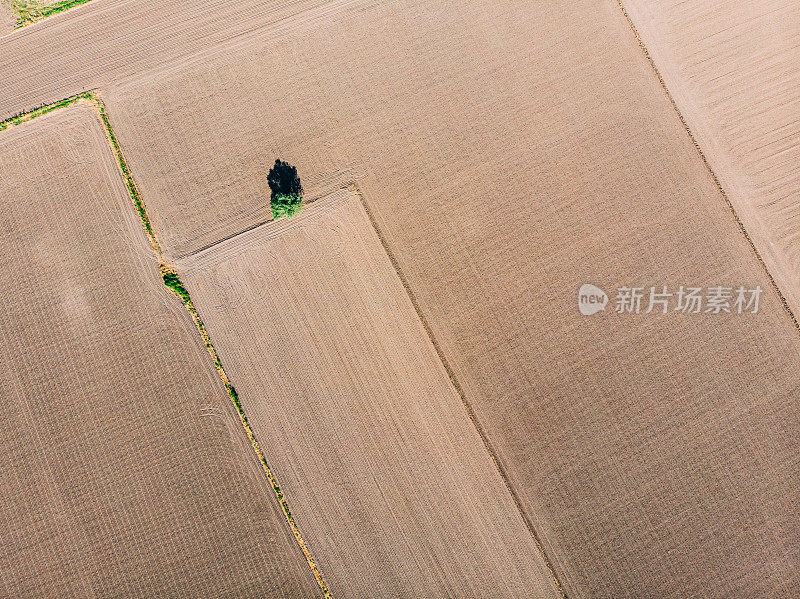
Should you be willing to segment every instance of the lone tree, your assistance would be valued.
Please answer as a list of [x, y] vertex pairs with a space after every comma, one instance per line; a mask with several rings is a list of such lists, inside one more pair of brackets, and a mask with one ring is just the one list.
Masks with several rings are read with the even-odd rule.
[[300, 211], [303, 189], [295, 167], [286, 162], [277, 159], [268, 174], [267, 181], [271, 191], [271, 208], [274, 219], [291, 216]]

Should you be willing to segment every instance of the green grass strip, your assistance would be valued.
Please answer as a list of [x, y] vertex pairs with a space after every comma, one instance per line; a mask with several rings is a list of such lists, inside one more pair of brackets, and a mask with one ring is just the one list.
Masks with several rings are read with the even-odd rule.
[[277, 481], [272, 472], [256, 438], [251, 428], [237, 393], [224, 369], [218, 354], [198, 313], [189, 293], [181, 281], [177, 273], [173, 268], [163, 263], [160, 268], [164, 284], [171, 292], [181, 299], [194, 322], [210, 356], [230, 398], [235, 407], [243, 427], [264, 470], [293, 533], [304, 555], [325, 598], [330, 599], [331, 595], [323, 578], [301, 535], [287, 502]]
[[28, 0], [10, 0], [8, 4], [13, 12], [17, 15], [17, 19], [15, 27], [18, 28], [72, 8], [89, 2], [91, 0], [62, 0], [56, 3], [47, 5], [42, 5], [37, 2]]
[[163, 270], [162, 275], [164, 283], [171, 291], [183, 300], [184, 304], [188, 304], [191, 300], [190, 296], [177, 275], [174, 271]]
[[0, 123], [0, 131], [2, 131], [53, 111], [70, 105], [80, 100], [92, 100], [93, 96], [92, 92], [83, 92], [83, 93], [61, 100], [52, 104], [43, 105], [29, 111], [19, 113], [1, 122]]
[[163, 261], [160, 245], [153, 231], [152, 226], [143, 201], [134, 182], [130, 170], [124, 157], [119, 143], [114, 133], [104, 104], [95, 92], [89, 92], [90, 98], [93, 103], [97, 108], [106, 132], [107, 137], [117, 160], [118, 164], [133, 204], [138, 213], [143, 226], [148, 235], [150, 242], [158, 257], [160, 262]]

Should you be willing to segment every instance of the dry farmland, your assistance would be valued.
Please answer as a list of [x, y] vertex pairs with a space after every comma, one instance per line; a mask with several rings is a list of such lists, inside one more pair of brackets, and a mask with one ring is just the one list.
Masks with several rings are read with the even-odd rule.
[[14, 28], [16, 21], [16, 16], [8, 4], [4, 2], [0, 2], [0, 36], [9, 32]]
[[296, 519], [336, 597], [558, 597], [553, 582], [527, 528], [460, 401], [356, 195], [346, 190], [318, 201], [289, 221], [281, 220], [247, 232], [179, 262], [178, 269], [237, 388], [250, 421], [290, 502]]
[[86, 90], [110, 84], [123, 78], [160, 67], [178, 63], [203, 49], [259, 33], [289, 29], [299, 24], [321, 20], [329, 11], [355, 9], [362, 3], [354, 0], [206, 0], [158, 2], [143, 0], [92, 0], [87, 5], [57, 14], [0, 40], [0, 120], [40, 104], [50, 103]]
[[75, 105], [0, 133], [0, 249], [2, 256], [0, 331], [0, 564], [0, 597], [140, 596], [145, 597], [249, 596], [318, 597], [322, 594], [291, 532], [221, 383], [188, 315], [161, 283], [155, 258], [125, 189], [100, 123], [91, 107]]
[[[678, 587], [691, 596], [757, 596], [798, 585], [798, 528], [792, 497], [798, 481], [798, 336], [615, 2], [515, 6], [493, 2], [448, 6], [427, 2], [398, 2], [349, 13], [197, 55], [192, 61], [122, 82], [105, 92], [112, 115], [168, 255], [182, 255], [265, 218], [267, 190], [262, 174], [277, 153], [301, 168], [313, 197], [352, 177], [362, 190], [462, 386], [569, 593], [574, 596], [664, 596]], [[752, 317], [581, 318], [574, 307], [574, 291], [587, 280], [606, 288], [625, 285], [759, 285], [766, 290], [762, 312]]]
[[[793, 597], [800, 586], [800, 333], [772, 280], [795, 308], [800, 300], [797, 284], [797, 11], [786, 2], [623, 0], [632, 23], [615, 0], [556, 2], [394, 0], [145, 3], [140, 0], [97, 0], [0, 39], [0, 118], [90, 89], [98, 89], [168, 261], [182, 274], [332, 596], [552, 596], [548, 563], [569, 597]], [[43, 583], [104, 594], [177, 594], [286, 595], [320, 594], [186, 312], [158, 283], [156, 265], [89, 109], [71, 108], [0, 133], [0, 179], [7, 262], [3, 264], [2, 383], [19, 401], [3, 404], [5, 459], [26, 464], [35, 477], [4, 467], [3, 502], [0, 563], [11, 563], [11, 591], [28, 589], [37, 559], [59, 574]], [[762, 287], [758, 314], [614, 314], [616, 287]], [[266, 171], [277, 156], [297, 166], [310, 202], [294, 220], [270, 222]], [[596, 283], [613, 297], [606, 312], [583, 318], [574, 303], [581, 284]]]
[[675, 100], [740, 214], [796, 314], [800, 311], [800, 150], [800, 5], [794, 0], [772, 0], [728, 2], [701, 0], [625, 0], [629, 12]]

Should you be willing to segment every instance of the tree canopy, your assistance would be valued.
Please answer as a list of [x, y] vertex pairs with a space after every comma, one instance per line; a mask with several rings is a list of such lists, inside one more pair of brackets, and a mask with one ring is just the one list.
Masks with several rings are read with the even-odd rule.
[[298, 212], [301, 206], [303, 193], [302, 186], [295, 167], [277, 158], [275, 163], [268, 173], [267, 181], [271, 191], [271, 207], [274, 218], [288, 217]]

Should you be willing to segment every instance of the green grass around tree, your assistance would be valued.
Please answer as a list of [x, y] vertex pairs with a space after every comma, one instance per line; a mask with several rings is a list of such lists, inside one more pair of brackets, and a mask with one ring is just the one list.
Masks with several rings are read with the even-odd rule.
[[274, 219], [292, 216], [301, 210], [303, 189], [295, 167], [286, 162], [277, 159], [268, 174], [267, 181], [271, 191], [271, 210]]
[[279, 194], [271, 198], [271, 209], [274, 220], [284, 217], [290, 217], [300, 211], [302, 204], [302, 200], [300, 196], [294, 194], [282, 195], [284, 194]]

